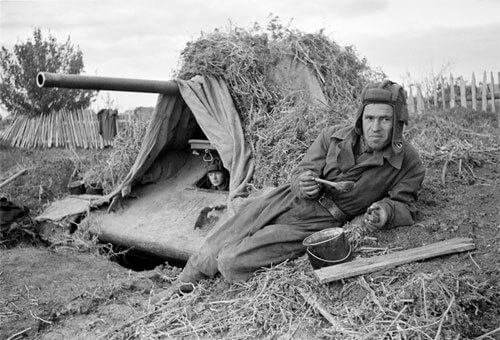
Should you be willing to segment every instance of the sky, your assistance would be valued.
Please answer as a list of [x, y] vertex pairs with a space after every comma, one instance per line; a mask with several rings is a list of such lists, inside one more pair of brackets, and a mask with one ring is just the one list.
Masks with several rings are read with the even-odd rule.
[[[403, 84], [426, 79], [441, 72], [470, 79], [473, 71], [480, 80], [484, 71], [497, 75], [500, 69], [500, 0], [259, 0], [162, 0], [122, 1], [108, 0], [0, 0], [0, 45], [10, 50], [17, 43], [23, 43], [31, 37], [35, 27], [40, 27], [46, 37], [49, 32], [62, 43], [69, 39], [83, 51], [85, 74], [114, 77], [166, 80], [171, 80], [179, 66], [179, 55], [189, 41], [197, 40], [202, 33], [230, 27], [249, 27], [256, 22], [265, 27], [271, 16], [278, 16], [282, 24], [310, 33], [323, 29], [327, 36], [342, 46], [354, 45], [360, 57], [365, 57], [371, 67], [382, 69], [390, 79]], [[110, 100], [120, 111], [140, 106], [155, 106], [157, 94], [101, 91], [93, 106], [97, 109]]]

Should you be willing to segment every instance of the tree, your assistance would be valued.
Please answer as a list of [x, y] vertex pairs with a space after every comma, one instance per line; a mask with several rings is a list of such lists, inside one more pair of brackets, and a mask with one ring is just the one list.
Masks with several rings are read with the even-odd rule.
[[34, 116], [64, 109], [73, 110], [88, 107], [97, 91], [68, 89], [46, 88], [38, 88], [36, 81], [36, 76], [39, 71], [74, 74], [79, 74], [84, 70], [83, 55], [78, 46], [73, 46], [69, 37], [65, 43], [58, 43], [55, 37], [49, 34], [48, 38], [44, 39], [40, 28], [34, 28], [32, 41], [29, 37], [26, 42], [14, 45], [13, 52], [9, 52], [3, 45], [0, 51], [0, 100], [11, 114], [20, 115]]

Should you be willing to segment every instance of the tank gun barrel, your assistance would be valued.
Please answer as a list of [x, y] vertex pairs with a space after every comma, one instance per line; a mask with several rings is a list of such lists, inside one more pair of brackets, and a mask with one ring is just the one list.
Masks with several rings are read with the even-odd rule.
[[38, 72], [36, 79], [38, 87], [45, 88], [55, 87], [77, 89], [101, 90], [135, 92], [160, 93], [170, 95], [175, 95], [179, 94], [179, 89], [176, 81], [166, 81], [126, 78], [107, 77], [67, 74], [62, 74], [46, 72]]

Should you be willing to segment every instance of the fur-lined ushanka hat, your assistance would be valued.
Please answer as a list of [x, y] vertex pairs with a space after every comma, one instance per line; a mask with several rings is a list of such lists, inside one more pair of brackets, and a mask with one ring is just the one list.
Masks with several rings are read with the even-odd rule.
[[357, 113], [355, 123], [355, 130], [358, 134], [362, 135], [362, 116], [366, 105], [380, 103], [392, 106], [394, 115], [393, 118], [392, 145], [394, 152], [398, 153], [402, 151], [403, 147], [403, 133], [404, 125], [408, 123], [408, 112], [405, 91], [401, 86], [389, 80], [382, 81], [384, 82], [367, 85], [363, 90], [361, 94], [362, 103]]

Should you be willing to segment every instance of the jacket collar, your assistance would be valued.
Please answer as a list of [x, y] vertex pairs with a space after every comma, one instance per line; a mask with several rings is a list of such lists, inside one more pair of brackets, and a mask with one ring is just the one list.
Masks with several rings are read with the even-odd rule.
[[[338, 154], [337, 161], [343, 173], [355, 165], [354, 148], [360, 136], [356, 131], [354, 127], [350, 128], [345, 128], [338, 130], [332, 134], [331, 139], [336, 139], [342, 141], [338, 143]], [[383, 163], [382, 158], [385, 158], [395, 169], [401, 169], [404, 156], [404, 152], [395, 153], [390, 143], [382, 151], [378, 152], [380, 158], [377, 157], [381, 166]], [[378, 153], [375, 151], [374, 155]]]

